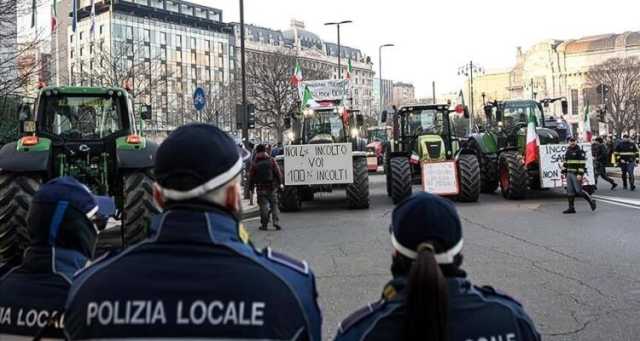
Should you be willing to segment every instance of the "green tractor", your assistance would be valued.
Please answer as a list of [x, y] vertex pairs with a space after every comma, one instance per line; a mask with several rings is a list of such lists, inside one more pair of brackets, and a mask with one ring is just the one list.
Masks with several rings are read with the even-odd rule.
[[[279, 192], [279, 207], [283, 212], [300, 211], [303, 202], [313, 201], [315, 193], [326, 193], [345, 189], [348, 207], [352, 209], [369, 209], [369, 182], [367, 164], [366, 141], [364, 137], [364, 119], [358, 110], [346, 110], [337, 102], [326, 102], [324, 106], [305, 109], [302, 114], [293, 115], [285, 120], [286, 129], [291, 129], [290, 136], [291, 144], [285, 146], [284, 154], [276, 158], [284, 175], [285, 185], [283, 190]], [[337, 164], [334, 158], [332, 169], [327, 165], [338, 153], [340, 158]]]
[[562, 112], [565, 116], [568, 108], [566, 98], [561, 97], [557, 98], [545, 99], [540, 102], [532, 100], [514, 100], [489, 102], [485, 107], [486, 125], [481, 132], [470, 134], [468, 146], [474, 150], [480, 162], [480, 169], [482, 188], [483, 193], [493, 193], [500, 186], [503, 197], [512, 200], [523, 199], [530, 189], [540, 189], [540, 170], [539, 165], [536, 161], [525, 168], [524, 157], [528, 120], [530, 114], [534, 115], [538, 123], [536, 129], [541, 145], [565, 143], [560, 138], [566, 134], [563, 126], [559, 125], [555, 119], [545, 120], [543, 107], [548, 107], [552, 102], [561, 101]]
[[[144, 239], [147, 235], [147, 227], [151, 215], [159, 212], [152, 195], [153, 176], [152, 172], [157, 145], [138, 134], [135, 123], [131, 95], [122, 88], [47, 87], [40, 90], [31, 117], [21, 117], [21, 139], [4, 145], [0, 151], [0, 264], [20, 256], [29, 242], [26, 219], [32, 197], [42, 183], [59, 176], [73, 176], [88, 186], [97, 194], [113, 197], [122, 223], [121, 235], [124, 246]], [[146, 111], [140, 114], [142, 119], [150, 119], [150, 107], [145, 106]]]
[[[455, 162], [455, 172], [448, 174], [452, 176], [457, 173], [458, 192], [452, 195], [454, 199], [463, 202], [474, 202], [478, 200], [480, 192], [480, 183], [479, 166], [475, 151], [467, 147], [466, 140], [455, 136], [453, 123], [450, 117], [450, 113], [464, 114], [468, 118], [468, 113], [465, 107], [459, 106], [454, 110], [450, 110], [448, 105], [418, 105], [402, 107], [392, 113], [393, 137], [385, 146], [384, 159], [384, 164], [388, 194], [395, 205], [412, 194], [412, 184], [422, 182], [422, 168], [424, 164], [451, 161]], [[386, 123], [388, 114], [385, 110], [382, 114], [382, 121]]]

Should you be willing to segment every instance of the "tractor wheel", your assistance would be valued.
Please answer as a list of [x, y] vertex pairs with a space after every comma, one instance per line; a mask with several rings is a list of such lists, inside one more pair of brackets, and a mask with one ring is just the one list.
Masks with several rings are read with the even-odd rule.
[[288, 212], [299, 211], [301, 208], [301, 199], [299, 191], [297, 187], [293, 186], [285, 186], [284, 189], [279, 192], [279, 198], [278, 202], [280, 210], [284, 212]]
[[387, 152], [386, 151], [383, 157], [383, 170], [385, 177], [386, 188], [387, 196], [391, 197], [391, 177], [390, 164], [389, 153]]
[[524, 165], [522, 156], [515, 152], [502, 152], [499, 157], [499, 179], [501, 191], [504, 198], [511, 200], [523, 199], [526, 195], [528, 187], [528, 174]]
[[313, 201], [314, 199], [314, 191], [310, 188], [304, 188], [299, 191], [300, 195], [301, 201], [306, 202]]
[[457, 198], [458, 201], [465, 202], [474, 202], [478, 201], [481, 185], [480, 169], [478, 160], [475, 155], [460, 155], [458, 162], [458, 172], [460, 187], [460, 192]]
[[153, 197], [153, 179], [144, 172], [135, 172], [124, 177], [123, 186], [124, 184], [124, 204], [122, 216], [122, 224], [124, 231], [126, 245], [124, 247], [138, 243], [148, 237], [148, 232], [151, 216], [162, 212], [157, 206]]
[[391, 197], [394, 204], [396, 204], [400, 202], [411, 195], [412, 189], [412, 181], [411, 166], [408, 157], [393, 157], [390, 161], [390, 172], [389, 177], [390, 181]]
[[363, 157], [354, 158], [353, 163], [353, 183], [348, 185], [346, 188], [347, 200], [350, 208], [355, 209], [364, 209], [369, 208], [369, 184], [367, 163], [367, 159]]
[[20, 258], [24, 250], [29, 245], [29, 235], [27, 227], [27, 215], [32, 198], [39, 187], [40, 183], [38, 179], [30, 176], [13, 174], [4, 174], [0, 176], [0, 265]]
[[495, 159], [484, 154], [480, 153], [478, 155], [478, 160], [480, 164], [481, 193], [494, 193], [499, 186], [498, 175], [498, 165]]

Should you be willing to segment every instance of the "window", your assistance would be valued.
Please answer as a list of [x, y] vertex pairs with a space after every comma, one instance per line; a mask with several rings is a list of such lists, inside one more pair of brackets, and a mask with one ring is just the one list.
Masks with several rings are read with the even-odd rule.
[[70, 35], [70, 43], [73, 43], [74, 36], [72, 35], [74, 34]]
[[82, 41], [83, 39], [83, 32], [80, 32], [79, 35], [79, 40]]
[[167, 37], [165, 32], [161, 32], [160, 35], [160, 44], [162, 45], [166, 45], [167, 41]]
[[104, 30], [104, 25], [100, 25], [99, 28], [99, 34], [102, 35]]
[[176, 61], [181, 62], [182, 62], [182, 52], [180, 51], [176, 51]]
[[176, 47], [182, 47], [182, 36], [178, 34], [176, 36]]
[[196, 55], [195, 51], [194, 53], [193, 51], [191, 54], [191, 64], [197, 64]]
[[210, 51], [211, 49], [211, 42], [210, 40], [206, 40], [206, 47], [207, 51]]
[[190, 48], [192, 49], [196, 49], [197, 47], [196, 42], [196, 38], [192, 37], [191, 36], [190, 43]]
[[84, 49], [82, 46], [80, 49], [80, 56], [81, 58], [84, 54]]
[[133, 39], [133, 27], [131, 26], [125, 26], [125, 35], [126, 39], [131, 40]]
[[[44, 107], [48, 112], [46, 117], [50, 118], [44, 122], [42, 128], [47, 132], [68, 138], [102, 138], [121, 130], [123, 127], [123, 123], [120, 119], [124, 103], [109, 96], [100, 97], [72, 96], [66, 96], [63, 98], [54, 96], [46, 98], [46, 102]], [[95, 123], [100, 121], [100, 125]]]
[[578, 94], [578, 90], [576, 89], [571, 89], [571, 106], [572, 106], [571, 110], [571, 114], [574, 115], [578, 115], [578, 101], [579, 99]]
[[150, 40], [150, 30], [148, 29], [144, 29], [143, 32], [143, 41], [145, 42], [149, 42]]
[[177, 12], [179, 11], [179, 6], [177, 2], [173, 1], [167, 1], [166, 4], [166, 8], [168, 11]]

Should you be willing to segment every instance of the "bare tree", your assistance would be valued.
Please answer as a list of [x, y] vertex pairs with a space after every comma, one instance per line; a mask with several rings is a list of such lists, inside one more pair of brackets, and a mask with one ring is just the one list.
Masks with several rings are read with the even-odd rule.
[[627, 57], [625, 58], [611, 58], [600, 64], [591, 67], [588, 74], [588, 83], [593, 87], [604, 85], [609, 87], [606, 105], [608, 122], [612, 124], [614, 130], [617, 135], [627, 132], [634, 127], [633, 122], [637, 128], [639, 119], [638, 108], [640, 93], [640, 60], [635, 57]]
[[[248, 54], [246, 65], [247, 85], [248, 98], [256, 105], [256, 125], [260, 127], [266, 127], [274, 130], [279, 142], [282, 142], [282, 135], [284, 131], [284, 117], [298, 109], [298, 98], [297, 89], [291, 86], [290, 79], [295, 67], [297, 56], [288, 49], [283, 49], [277, 52], [265, 53], [255, 52]], [[301, 67], [305, 80], [330, 78], [329, 71]]]

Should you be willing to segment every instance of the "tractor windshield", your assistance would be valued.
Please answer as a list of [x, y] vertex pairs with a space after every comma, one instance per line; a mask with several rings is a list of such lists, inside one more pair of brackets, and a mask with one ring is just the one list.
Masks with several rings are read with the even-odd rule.
[[123, 127], [120, 112], [125, 109], [120, 107], [122, 103], [115, 98], [107, 96], [49, 96], [44, 108], [46, 112], [44, 116], [45, 122], [43, 129], [52, 134], [58, 135], [66, 138], [77, 139], [90, 138], [99, 139], [120, 131]]
[[313, 111], [312, 115], [308, 116], [306, 119], [306, 127], [305, 127], [307, 139], [310, 140], [321, 137], [331, 137], [332, 140], [336, 141], [342, 139], [344, 128], [342, 120], [340, 116], [332, 110], [326, 110], [322, 111]]
[[443, 113], [432, 109], [425, 109], [409, 112], [408, 115], [407, 124], [405, 128], [408, 135], [414, 136], [427, 134], [442, 135], [444, 126], [443, 119]]
[[376, 141], [385, 142], [388, 140], [387, 129], [383, 128], [374, 128], [376, 129], [372, 129], [368, 130], [367, 135], [368, 141], [371, 142]]
[[528, 121], [529, 114], [533, 113], [535, 116], [538, 123], [542, 125], [542, 112], [539, 107], [537, 103], [532, 101], [515, 101], [511, 102], [507, 102], [504, 104], [503, 113], [506, 126], [514, 125], [520, 123], [526, 124]]

